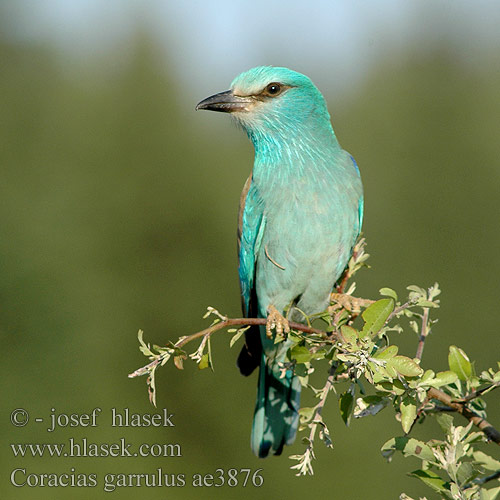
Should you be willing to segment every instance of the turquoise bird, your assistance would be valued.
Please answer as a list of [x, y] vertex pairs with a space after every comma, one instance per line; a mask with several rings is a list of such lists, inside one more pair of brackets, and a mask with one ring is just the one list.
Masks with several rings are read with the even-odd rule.
[[238, 365], [242, 375], [249, 375], [256, 367], [260, 367], [256, 405], [252, 427], [251, 446], [256, 456], [265, 457], [271, 452], [279, 456], [284, 446], [293, 443], [298, 428], [301, 384], [292, 367], [284, 370], [283, 366], [291, 341], [275, 344], [271, 332], [288, 333], [288, 320], [304, 321], [303, 313], [309, 315], [326, 310], [333, 288], [346, 266], [361, 228], [363, 209], [363, 193], [359, 170], [352, 156], [341, 148], [333, 130], [325, 101], [321, 93], [307, 76], [286, 68], [263, 66], [251, 69], [235, 78], [229, 90], [204, 99], [195, 108], [230, 113], [246, 132], [255, 149], [254, 166], [241, 195], [238, 234], [239, 274], [244, 316], [267, 318], [267, 326], [246, 330], [245, 344], [238, 358]]

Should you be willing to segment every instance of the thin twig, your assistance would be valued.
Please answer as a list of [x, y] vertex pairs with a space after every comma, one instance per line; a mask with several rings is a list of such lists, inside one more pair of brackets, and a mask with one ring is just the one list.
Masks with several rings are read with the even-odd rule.
[[427, 335], [431, 332], [428, 324], [429, 314], [429, 308], [423, 308], [422, 324], [421, 329], [418, 345], [415, 357], [421, 361]]
[[500, 387], [500, 381], [495, 383], [494, 383], [487, 386], [479, 390], [471, 392], [471, 393], [459, 399], [455, 399], [454, 401], [458, 403], [465, 403], [479, 397], [486, 392], [488, 392], [497, 388]]
[[487, 421], [468, 408], [465, 404], [458, 403], [449, 395], [438, 389], [434, 388], [430, 388], [427, 393], [429, 398], [436, 399], [462, 415], [480, 429], [488, 438], [490, 440], [500, 445], [500, 432], [497, 430]]
[[[314, 451], [314, 440], [318, 425], [325, 425], [321, 418], [321, 414], [325, 404], [328, 395], [332, 387], [335, 377], [336, 366], [332, 365], [330, 368], [328, 377], [324, 387], [323, 387], [320, 400], [315, 407], [310, 426], [310, 433], [308, 439], [308, 445], [304, 453], [301, 457], [301, 462], [297, 465], [291, 468], [300, 470], [297, 475], [305, 475], [308, 471], [312, 476], [313, 472], [311, 460], [315, 458]], [[323, 432], [327, 432], [326, 427]]]
[[486, 483], [492, 480], [499, 479], [500, 477], [500, 470], [482, 478], [475, 479], [472, 483], [477, 484], [481, 485]]
[[[493, 442], [500, 444], [500, 432], [496, 429], [486, 420], [467, 407], [466, 401], [457, 401], [441, 390], [434, 388], [430, 388], [427, 393], [428, 397], [439, 401], [454, 411], [458, 412], [475, 425]], [[190, 342], [201, 337], [208, 337], [217, 331], [233, 326], [241, 326], [266, 325], [267, 318], [226, 318], [218, 323], [198, 332], [183, 338], [174, 345], [180, 348]], [[340, 337], [339, 333], [335, 331], [329, 334], [321, 330], [302, 324], [294, 322], [289, 322], [290, 328], [305, 333], [311, 333], [319, 335], [326, 340], [338, 340]], [[148, 364], [129, 374], [130, 379], [148, 373], [163, 361], [160, 355], [159, 357]], [[322, 394], [322, 399], [319, 404], [315, 416], [320, 415], [328, 392]], [[329, 390], [333, 381], [333, 377], [331, 372], [324, 387]], [[413, 303], [409, 301], [398, 308], [400, 311], [409, 306]], [[474, 399], [469, 394], [468, 399]], [[477, 392], [484, 392], [487, 388]]]
[[[209, 336], [218, 331], [233, 326], [243, 326], [266, 325], [267, 319], [265, 318], [228, 318], [205, 329], [183, 338], [176, 343], [175, 346], [180, 348], [190, 342], [199, 338]], [[289, 322], [290, 328], [305, 333], [321, 335], [325, 340], [329, 339], [329, 340], [338, 338], [338, 334], [335, 332], [328, 334], [322, 330], [318, 329], [299, 323], [293, 322]], [[148, 364], [136, 370], [127, 376], [131, 378], [143, 375], [162, 362], [162, 358], [159, 357]]]
[[482, 485], [490, 481], [500, 478], [500, 470], [499, 470], [487, 476], [481, 478], [477, 478], [472, 481], [472, 482], [467, 484], [463, 486], [463, 490], [467, 490], [467, 489], [472, 487], [475, 485]]
[[386, 325], [387, 324], [397, 315], [404, 310], [409, 308], [410, 307], [415, 305], [416, 303], [414, 300], [410, 300], [400, 306], [396, 307], [388, 317], [386, 321]]
[[312, 421], [311, 431], [309, 436], [310, 446], [312, 446], [312, 444], [318, 424], [316, 418], [321, 415], [323, 409], [326, 402], [327, 397], [332, 387], [335, 377], [336, 366], [332, 365], [330, 368], [328, 377], [324, 387], [323, 388], [320, 400], [318, 404], [316, 405], [314, 415]]

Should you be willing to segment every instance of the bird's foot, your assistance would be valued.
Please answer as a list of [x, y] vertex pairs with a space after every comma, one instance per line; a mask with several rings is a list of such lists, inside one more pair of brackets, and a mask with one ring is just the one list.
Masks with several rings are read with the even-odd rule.
[[336, 303], [332, 306], [333, 310], [344, 309], [355, 314], [359, 314], [363, 308], [368, 306], [375, 301], [372, 300], [355, 297], [351, 295], [340, 293], [331, 293], [331, 301]]
[[272, 330], [275, 329], [278, 337], [288, 334], [290, 332], [290, 328], [288, 320], [274, 307], [276, 306], [270, 305], [267, 310], [268, 312], [266, 326], [266, 334], [268, 338], [272, 338]]

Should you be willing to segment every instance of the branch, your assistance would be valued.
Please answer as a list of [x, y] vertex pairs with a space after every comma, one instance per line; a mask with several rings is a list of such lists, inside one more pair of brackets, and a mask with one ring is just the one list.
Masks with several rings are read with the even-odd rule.
[[313, 475], [312, 460], [315, 459], [314, 448], [314, 442], [316, 431], [319, 425], [321, 425], [320, 436], [323, 431], [323, 440], [328, 447], [333, 447], [329, 434], [328, 429], [321, 416], [328, 394], [332, 388], [335, 377], [336, 366], [332, 365], [330, 368], [327, 380], [321, 392], [320, 400], [314, 408], [314, 412], [311, 421], [309, 425], [310, 429], [309, 437], [304, 439], [308, 444], [306, 449], [303, 455], [293, 455], [288, 458], [300, 461], [295, 465], [290, 468], [298, 470], [296, 476], [306, 475], [308, 474]]
[[390, 321], [400, 313], [406, 309], [415, 305], [416, 305], [416, 301], [414, 300], [408, 300], [407, 302], [395, 308], [392, 312], [388, 317], [385, 323], [386, 324], [390, 323]]
[[425, 307], [427, 308], [423, 308], [422, 325], [416, 355], [415, 357], [421, 361], [424, 348], [425, 341], [428, 334], [430, 333], [430, 329], [428, 324], [429, 312], [429, 308]]
[[486, 483], [492, 480], [499, 479], [500, 477], [500, 471], [497, 471], [485, 477], [474, 480], [474, 484], [478, 484], [481, 485]]
[[475, 425], [486, 435], [488, 439], [500, 445], [500, 432], [497, 430], [487, 421], [468, 408], [465, 404], [457, 402], [449, 395], [435, 388], [430, 388], [427, 393], [429, 398], [437, 399], [439, 401], [443, 403], [448, 407], [459, 413]]
[[493, 390], [499, 387], [500, 387], [500, 381], [489, 385], [479, 390], [475, 391], [474, 391], [460, 399], [455, 399], [454, 401], [458, 403], [465, 403], [474, 399], [481, 396], [481, 395], [485, 393]]
[[[174, 346], [180, 348], [192, 341], [202, 337], [208, 337], [220, 330], [233, 326], [243, 326], [266, 325], [267, 318], [228, 318], [220, 316], [223, 320], [205, 329], [188, 336], [181, 338]], [[338, 332], [333, 332], [329, 335], [322, 330], [318, 329], [299, 323], [293, 322], [289, 322], [290, 328], [305, 333], [321, 335], [323, 339], [339, 339]], [[141, 376], [149, 372], [157, 366], [162, 363], [163, 359], [159, 357], [148, 364], [136, 370], [127, 376], [130, 378]]]
[[309, 438], [310, 444], [311, 447], [314, 439], [317, 426], [319, 422], [317, 417], [321, 417], [322, 411], [326, 402], [327, 397], [333, 385], [335, 377], [336, 366], [332, 365], [329, 371], [329, 374], [326, 382], [321, 394], [320, 402], [316, 405], [312, 423], [311, 430]]

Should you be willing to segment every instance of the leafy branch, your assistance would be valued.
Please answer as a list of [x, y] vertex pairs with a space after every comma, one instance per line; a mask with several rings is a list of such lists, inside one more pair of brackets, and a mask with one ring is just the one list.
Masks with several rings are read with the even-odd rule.
[[[491, 368], [477, 375], [473, 364], [463, 350], [455, 346], [449, 348], [448, 369], [438, 372], [421, 367], [424, 346], [437, 320], [431, 319], [431, 312], [439, 307], [440, 290], [437, 284], [425, 289], [414, 285], [407, 287], [408, 295], [401, 301], [395, 291], [387, 287], [380, 289], [381, 299], [367, 299], [354, 297], [355, 283], [348, 287], [349, 280], [366, 264], [365, 241], [360, 239], [354, 250], [353, 255], [327, 310], [311, 316], [304, 315], [304, 323], [290, 322], [290, 332], [286, 335], [291, 344], [282, 367], [283, 374], [292, 367], [305, 391], [310, 391], [318, 401], [314, 406], [301, 408], [299, 432], [304, 433], [305, 452], [291, 456], [297, 463], [292, 466], [297, 475], [313, 474], [314, 447], [317, 438], [331, 448], [333, 443], [322, 413], [329, 395], [338, 384], [348, 384], [339, 394], [339, 411], [347, 426], [354, 419], [375, 415], [387, 407], [393, 407], [396, 419], [401, 423], [403, 435], [391, 438], [382, 447], [382, 453], [388, 460], [397, 452], [420, 459], [423, 467], [410, 473], [445, 498], [456, 500], [482, 499], [493, 500], [500, 494], [500, 488], [484, 488], [500, 476], [500, 463], [476, 448], [482, 442], [500, 443], [500, 432], [487, 420], [484, 396], [500, 386], [500, 370]], [[210, 339], [213, 334], [225, 330], [231, 334], [230, 348], [239, 340], [247, 328], [253, 325], [266, 325], [266, 318], [229, 318], [210, 306], [204, 318], [213, 317], [211, 325], [205, 329], [162, 346], [145, 344], [141, 330], [139, 334], [140, 349], [151, 361], [128, 376], [133, 377], [146, 375], [150, 401], [156, 405], [155, 373], [157, 369], [172, 359], [177, 369], [183, 369], [183, 360], [190, 359], [201, 369], [213, 367]], [[416, 422], [423, 422], [429, 416], [438, 420], [444, 435], [443, 439], [435, 438], [426, 442], [415, 440], [410, 434]], [[389, 340], [408, 329], [418, 336], [415, 357], [399, 354], [399, 347]], [[310, 377], [318, 365], [328, 364], [328, 376], [320, 389], [311, 386]], [[468, 421], [466, 426], [456, 426], [451, 413], [458, 413]], [[185, 349], [188, 344], [201, 339], [196, 351], [188, 354]], [[284, 336], [275, 335], [275, 343], [285, 341]], [[411, 498], [403, 494], [401, 498]]]

